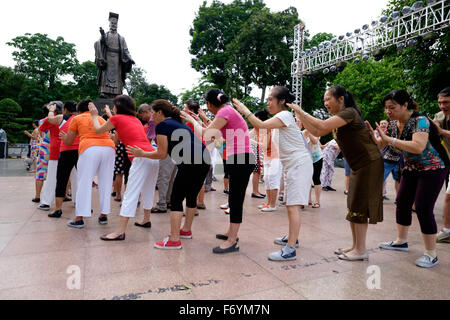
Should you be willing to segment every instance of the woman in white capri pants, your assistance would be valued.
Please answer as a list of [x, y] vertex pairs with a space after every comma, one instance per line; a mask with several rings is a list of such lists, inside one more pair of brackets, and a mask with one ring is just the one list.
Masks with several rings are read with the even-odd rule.
[[259, 120], [250, 110], [237, 99], [233, 99], [234, 105], [238, 111], [242, 113], [250, 122], [255, 128], [264, 129], [278, 129], [279, 135], [279, 144], [278, 142], [279, 155], [283, 168], [286, 172], [286, 176], [284, 196], [288, 213], [289, 223], [289, 236], [274, 239], [276, 244], [285, 245], [280, 251], [274, 252], [268, 255], [269, 260], [278, 261], [295, 260], [301, 222], [300, 215], [301, 206], [307, 206], [308, 204], [311, 181], [313, 173], [313, 164], [311, 155], [306, 142], [301, 132], [296, 123], [292, 113], [288, 111], [287, 103], [292, 103], [295, 98], [287, 88], [279, 86], [272, 89], [268, 98], [268, 107], [269, 113], [275, 116], [268, 120], [264, 121]]
[[[135, 216], [139, 195], [142, 194], [142, 201], [145, 214], [149, 217], [153, 204], [156, 183], [157, 181], [160, 161], [146, 158], [135, 158], [130, 153], [128, 156], [132, 164], [130, 169], [128, 181], [120, 212], [120, 222], [118, 227], [115, 232], [102, 236], [101, 239], [105, 241], [125, 240], [125, 232], [129, 219]], [[155, 151], [144, 132], [142, 123], [135, 117], [136, 109], [134, 100], [130, 97], [126, 95], [121, 95], [113, 98], [114, 107], [113, 111], [115, 115], [111, 115], [106, 123], [100, 125], [97, 109], [93, 103], [89, 104], [89, 108], [92, 118], [94, 129], [97, 134], [104, 134], [115, 128], [119, 139], [126, 147], [131, 146], [137, 146], [143, 150], [149, 152]], [[136, 223], [136, 225], [146, 228], [151, 228], [151, 222], [149, 221], [144, 224], [140, 224]], [[108, 106], [105, 112], [110, 113]]]
[[[107, 224], [107, 216], [110, 212], [110, 196], [112, 187], [115, 153], [115, 146], [108, 132], [101, 135], [97, 135], [94, 130], [92, 117], [89, 112], [89, 105], [93, 100], [86, 99], [80, 102], [77, 106], [78, 115], [73, 118], [67, 133], [61, 132], [60, 135], [66, 145], [71, 146], [77, 135], [79, 138], [79, 156], [77, 164], [77, 179], [78, 185], [76, 195], [76, 218], [72, 221], [67, 222], [69, 227], [80, 228], [84, 227], [83, 217], [91, 217], [92, 182], [97, 174], [98, 180], [100, 210], [101, 214], [98, 220], [100, 224]], [[105, 123], [104, 118], [98, 117], [99, 123]]]

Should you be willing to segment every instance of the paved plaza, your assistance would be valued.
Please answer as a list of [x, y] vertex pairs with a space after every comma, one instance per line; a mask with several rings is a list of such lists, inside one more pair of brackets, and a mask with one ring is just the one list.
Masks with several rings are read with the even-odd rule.
[[[244, 210], [244, 218], [239, 235], [240, 252], [224, 255], [213, 255], [212, 248], [220, 244], [214, 234], [226, 232], [229, 219], [218, 206], [228, 200], [223, 192], [222, 175], [218, 174], [214, 186], [218, 191], [206, 193], [206, 207], [194, 221], [192, 240], [182, 240], [183, 250], [166, 251], [153, 248], [153, 244], [168, 235], [170, 228], [169, 214], [152, 214], [152, 229], [143, 229], [134, 226], [135, 219], [131, 219], [126, 235], [126, 240], [121, 242], [103, 242], [98, 237], [114, 230], [119, 220], [120, 203], [112, 201], [112, 212], [107, 225], [98, 225], [98, 192], [94, 188], [93, 217], [85, 220], [87, 226], [80, 230], [67, 227], [66, 223], [73, 218], [75, 209], [72, 203], [63, 203], [63, 216], [59, 219], [51, 219], [30, 200], [34, 197], [34, 175], [26, 173], [23, 160], [0, 160], [0, 275], [0, 299], [239, 299], [353, 299], [450, 299], [450, 244], [436, 244], [440, 264], [432, 269], [421, 269], [413, 263], [423, 254], [423, 244], [417, 220], [414, 216], [409, 238], [410, 252], [379, 251], [378, 244], [382, 241], [394, 240], [396, 235], [393, 180], [389, 178], [388, 195], [391, 200], [384, 203], [384, 222], [369, 227], [367, 243], [369, 250], [369, 262], [350, 262], [338, 260], [333, 250], [351, 245], [351, 233], [346, 219], [346, 197], [344, 193], [344, 169], [336, 168], [333, 184], [338, 192], [323, 192], [320, 209], [307, 208], [302, 214], [302, 224], [296, 261], [284, 262], [272, 262], [267, 259], [268, 253], [281, 249], [272, 240], [287, 233], [288, 227], [286, 208], [270, 213], [262, 213], [256, 208], [262, 201], [250, 197], [251, 182], [248, 187]], [[442, 227], [442, 210], [445, 190], [441, 191], [435, 210], [437, 224]], [[380, 289], [369, 289], [367, 284], [377, 284], [368, 278], [380, 271]], [[137, 219], [141, 218], [144, 209], [138, 208]], [[75, 278], [79, 273], [80, 281]]]

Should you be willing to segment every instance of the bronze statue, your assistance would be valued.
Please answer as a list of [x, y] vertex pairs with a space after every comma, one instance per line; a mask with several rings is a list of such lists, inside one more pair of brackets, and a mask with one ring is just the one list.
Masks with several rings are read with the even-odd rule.
[[123, 89], [127, 73], [131, 71], [133, 63], [135, 64], [130, 55], [125, 39], [117, 33], [117, 28], [119, 15], [115, 13], [110, 12], [109, 16], [110, 30], [105, 34], [104, 30], [100, 27], [101, 39], [95, 43], [95, 62], [98, 68], [98, 74], [97, 81], [100, 88], [100, 97], [110, 99], [122, 94]]

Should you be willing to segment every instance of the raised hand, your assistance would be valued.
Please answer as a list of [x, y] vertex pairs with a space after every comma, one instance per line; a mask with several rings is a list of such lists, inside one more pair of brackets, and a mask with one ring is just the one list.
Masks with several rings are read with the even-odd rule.
[[54, 112], [56, 109], [56, 104], [51, 104], [53, 105], [48, 105], [47, 108], [49, 111], [50, 112]]
[[190, 111], [181, 111], [180, 113], [180, 117], [184, 120], [193, 124], [194, 124], [196, 120], [188, 113]]
[[104, 110], [104, 111], [108, 117], [112, 117], [112, 115], [109, 105], [105, 105]]
[[236, 98], [235, 98], [231, 101], [233, 101], [233, 104], [237, 111], [244, 115], [246, 115], [251, 112], [250, 111], [241, 101]]
[[382, 128], [381, 128], [377, 122], [375, 123], [376, 125], [376, 129], [381, 139], [386, 142], [389, 142], [391, 138], [388, 136], [386, 134]]
[[297, 112], [303, 111], [302, 110], [302, 108], [296, 104], [292, 103], [287, 103], [286, 105], [290, 108]]
[[96, 107], [93, 102], [90, 102], [88, 106], [91, 116], [98, 116], [98, 111]]

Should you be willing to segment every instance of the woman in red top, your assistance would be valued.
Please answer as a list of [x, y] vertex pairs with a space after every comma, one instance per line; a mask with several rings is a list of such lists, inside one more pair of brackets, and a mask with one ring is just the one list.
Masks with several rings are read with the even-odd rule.
[[[144, 212], [146, 217], [150, 217], [150, 213], [152, 208], [159, 167], [159, 161], [146, 158], [134, 158], [131, 154], [127, 155], [132, 163], [130, 170], [127, 187], [124, 196], [120, 212], [120, 223], [118, 228], [115, 232], [101, 237], [101, 239], [106, 241], [115, 240], [124, 240], [127, 225], [130, 218], [135, 216], [139, 195], [142, 194]], [[89, 106], [95, 131], [98, 135], [115, 129], [119, 139], [126, 147], [131, 146], [137, 146], [143, 150], [149, 152], [155, 151], [147, 138], [142, 123], [135, 117], [136, 109], [134, 100], [130, 97], [126, 95], [120, 95], [113, 99], [114, 106], [113, 111], [115, 115], [110, 117], [106, 123], [102, 125], [98, 122], [98, 110], [92, 102]], [[150, 228], [152, 223], [148, 221], [144, 224], [137, 224], [140, 226]]]
[[[67, 146], [61, 139], [60, 148], [60, 152], [58, 162], [56, 180], [55, 203], [55, 211], [47, 216], [53, 218], [60, 218], [62, 214], [62, 204], [65, 198], [67, 185], [72, 171], [76, 166], [78, 159], [78, 151], [79, 139], [77, 137], [71, 146]], [[53, 124], [60, 124], [60, 131], [65, 133], [69, 130], [70, 124], [75, 115], [77, 103], [69, 101], [64, 104], [63, 114], [54, 116], [53, 112], [56, 106], [49, 106], [49, 111], [48, 121]], [[71, 178], [72, 195], [73, 199], [76, 199], [76, 189], [77, 185], [76, 180], [76, 174], [72, 180]]]
[[[61, 141], [59, 137], [59, 123], [56, 124], [50, 123], [48, 117], [44, 121], [40, 126], [39, 129], [41, 132], [50, 131], [50, 153], [48, 167], [47, 178], [45, 181], [43, 188], [43, 194], [41, 199], [40, 206], [37, 208], [44, 211], [49, 211], [51, 206], [55, 199], [56, 178], [57, 172], [58, 160], [60, 151], [60, 147]], [[52, 107], [51, 111], [49, 108], [49, 117], [53, 112], [53, 115], [60, 114], [62, 113], [63, 103], [60, 101], [53, 101], [48, 104], [47, 108]]]

